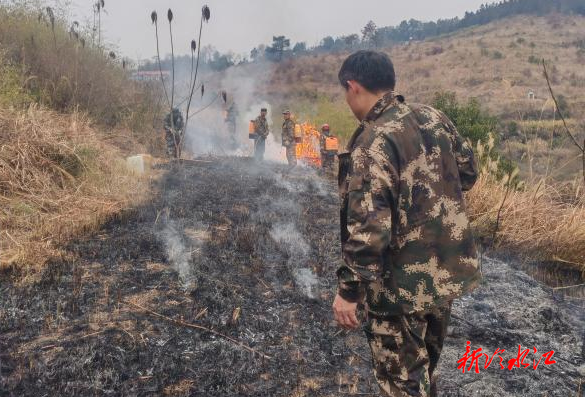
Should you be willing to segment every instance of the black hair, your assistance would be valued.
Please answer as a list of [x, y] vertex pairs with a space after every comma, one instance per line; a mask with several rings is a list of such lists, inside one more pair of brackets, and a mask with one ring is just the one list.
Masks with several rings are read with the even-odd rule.
[[396, 82], [394, 68], [392, 61], [385, 53], [365, 50], [360, 50], [350, 55], [343, 63], [338, 74], [338, 78], [342, 86], [348, 90], [348, 81], [352, 80], [356, 81], [369, 91], [375, 93], [382, 91], [389, 91], [394, 90]]
[[261, 112], [267, 112], [267, 109], [265, 108], [261, 108]]

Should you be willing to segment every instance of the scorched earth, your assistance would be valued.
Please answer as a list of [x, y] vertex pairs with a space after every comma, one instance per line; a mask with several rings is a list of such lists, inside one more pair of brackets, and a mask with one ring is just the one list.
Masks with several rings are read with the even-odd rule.
[[[335, 270], [340, 257], [338, 207], [335, 181], [304, 167], [288, 173], [283, 165], [268, 163], [257, 165], [245, 158], [212, 158], [161, 167], [153, 201], [103, 226], [100, 232], [68, 244], [66, 260], [51, 262], [37, 282], [25, 285], [4, 277], [0, 283], [0, 396], [314, 396], [377, 395], [378, 390], [370, 369], [370, 354], [362, 331], [341, 331], [332, 321], [331, 304], [335, 291]], [[584, 301], [571, 302], [501, 261], [485, 259], [483, 264], [484, 284], [473, 294], [454, 303], [452, 324], [440, 364], [440, 396], [569, 396], [578, 393], [584, 374]], [[491, 355], [497, 347], [505, 349], [504, 359], [515, 357], [518, 345], [543, 353], [554, 349], [555, 365], [500, 370], [497, 361], [479, 373], [459, 371], [457, 361], [464, 354], [467, 342]]]

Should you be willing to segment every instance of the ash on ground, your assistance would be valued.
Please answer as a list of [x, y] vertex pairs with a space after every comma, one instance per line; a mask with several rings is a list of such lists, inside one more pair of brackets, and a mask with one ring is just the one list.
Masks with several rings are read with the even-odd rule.
[[[258, 165], [244, 158], [220, 158], [166, 166], [156, 188], [158, 192], [152, 202], [124, 217], [105, 224], [99, 233], [69, 244], [64, 261], [51, 263], [36, 283], [18, 283], [4, 277], [0, 283], [0, 396], [84, 395], [159, 396], [304, 396], [379, 395], [370, 366], [370, 354], [362, 331], [344, 332], [334, 326], [330, 309], [335, 290], [335, 271], [340, 257], [338, 203], [334, 181], [302, 167], [289, 173], [284, 166], [270, 163]], [[584, 301], [564, 299], [518, 270], [496, 260], [483, 261], [484, 284], [470, 296], [454, 302], [452, 323], [440, 364], [440, 396], [565, 396], [577, 394], [584, 375]], [[487, 370], [480, 359], [480, 373], [458, 371], [457, 362], [465, 352], [467, 342], [490, 355], [498, 348], [504, 349], [504, 365], [517, 354], [518, 345], [532, 350], [525, 362], [533, 364], [533, 348], [540, 354], [553, 350], [556, 364], [500, 370], [497, 357]], [[190, 325], [213, 329], [215, 334]]]

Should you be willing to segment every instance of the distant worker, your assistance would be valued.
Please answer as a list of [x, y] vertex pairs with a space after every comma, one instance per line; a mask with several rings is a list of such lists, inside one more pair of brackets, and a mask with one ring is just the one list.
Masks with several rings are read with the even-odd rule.
[[237, 146], [236, 135], [236, 121], [238, 117], [238, 111], [235, 101], [230, 106], [226, 111], [225, 121], [228, 132], [230, 139], [230, 144], [234, 150]]
[[322, 168], [325, 170], [332, 170], [334, 166], [335, 155], [336, 156], [338, 152], [338, 139], [331, 134], [330, 126], [328, 124], [324, 124], [321, 129], [320, 142], [320, 148]]
[[295, 167], [297, 163], [296, 154], [295, 129], [295, 123], [291, 118], [291, 114], [289, 110], [285, 110], [282, 114], [283, 114], [284, 120], [282, 127], [282, 144], [286, 149], [286, 155], [288, 163], [291, 168]]
[[179, 148], [181, 143], [184, 124], [183, 116], [178, 108], [173, 108], [172, 112], [167, 114], [164, 120], [164, 124], [165, 136], [167, 148], [167, 153], [169, 157], [176, 158], [179, 156]]
[[262, 161], [264, 157], [265, 147], [265, 143], [267, 136], [268, 138], [269, 130], [268, 123], [266, 117], [267, 109], [262, 107], [260, 115], [254, 120], [254, 130], [255, 134], [254, 145], [254, 156], [257, 161]]

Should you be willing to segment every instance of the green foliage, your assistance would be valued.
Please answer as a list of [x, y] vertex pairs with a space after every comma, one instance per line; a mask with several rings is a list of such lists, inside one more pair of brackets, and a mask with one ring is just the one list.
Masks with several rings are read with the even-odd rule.
[[558, 107], [558, 111], [566, 118], [571, 117], [570, 111], [570, 107], [567, 99], [563, 94], [559, 94], [556, 98]]
[[540, 64], [541, 62], [541, 60], [537, 57], [533, 55], [530, 55], [528, 58], [528, 62], [534, 64]]
[[499, 51], [494, 51], [492, 55], [492, 58], [495, 59], [503, 59], [504, 57], [504, 55]]
[[[461, 136], [470, 140], [477, 149], [482, 148], [482, 153], [478, 153], [482, 161], [490, 163], [489, 169], [496, 177], [500, 179], [507, 175], [510, 180], [516, 183], [518, 179], [517, 175], [518, 171], [516, 164], [512, 161], [501, 156], [496, 149], [497, 142], [495, 138], [498, 124], [497, 119], [481, 109], [480, 104], [476, 98], [471, 98], [466, 104], [459, 104], [454, 92], [437, 92], [433, 102], [433, 106], [445, 113], [448, 118], [453, 122]], [[509, 132], [513, 133], [517, 128], [516, 124], [510, 124], [507, 127]]]
[[282, 61], [284, 53], [288, 51], [290, 46], [290, 39], [286, 38], [286, 37], [282, 35], [280, 36], [273, 36], [273, 41], [272, 46], [267, 47], [265, 50], [265, 57], [270, 60], [277, 61]]
[[4, 63], [0, 56], [0, 106], [8, 107], [9, 106], [21, 107], [29, 104], [36, 99], [24, 88], [26, 80], [25, 79], [22, 72], [15, 66], [8, 63]]
[[[309, 121], [319, 128], [323, 124], [327, 123], [331, 126], [331, 131], [343, 141], [345, 141], [350, 137], [357, 127], [358, 123], [345, 102], [341, 101], [333, 101], [331, 97], [322, 94], [320, 95], [306, 96], [299, 98], [293, 102], [280, 104], [279, 108], [291, 108], [297, 122]], [[282, 119], [277, 115], [272, 124], [280, 126]]]
[[479, 101], [475, 98], [471, 98], [468, 102], [462, 105], [458, 103], [455, 93], [451, 92], [436, 92], [433, 101], [433, 106], [445, 113], [448, 118], [454, 123], [460, 134], [464, 137], [470, 139], [475, 145], [478, 141], [487, 142], [490, 134], [496, 130], [497, 124], [496, 118], [490, 115], [481, 109]]

